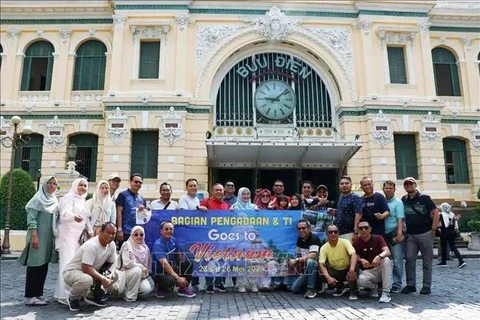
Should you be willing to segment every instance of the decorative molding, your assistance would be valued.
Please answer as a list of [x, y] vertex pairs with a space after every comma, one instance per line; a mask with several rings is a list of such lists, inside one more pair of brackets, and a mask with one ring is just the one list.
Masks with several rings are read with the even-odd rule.
[[431, 26], [430, 31], [452, 32], [465, 32], [480, 33], [480, 27], [477, 28], [473, 27], [463, 27], [443, 26]]
[[124, 137], [128, 134], [129, 130], [127, 126], [127, 121], [128, 119], [124, 112], [118, 106], [114, 111], [110, 112], [110, 114], [107, 118], [108, 123], [107, 124], [106, 132], [108, 137], [117, 145], [122, 141]]
[[164, 140], [168, 142], [171, 146], [175, 142], [183, 139], [183, 135], [184, 129], [181, 122], [181, 116], [175, 111], [174, 107], [170, 107], [167, 113], [162, 116], [163, 122], [163, 126], [160, 131], [162, 135]]
[[44, 35], [44, 30], [37, 30], [37, 36], [39, 37], [43, 37]]
[[196, 44], [196, 68], [198, 69], [206, 53], [212, 50], [215, 45], [220, 42], [227, 38], [233, 34], [235, 34], [237, 30], [241, 28], [240, 26], [232, 25], [202, 25], [197, 25]]
[[357, 15], [373, 15], [394, 16], [398, 16], [419, 17], [426, 17], [428, 16], [428, 12], [414, 12], [396, 11], [376, 10], [359, 10]]
[[50, 147], [53, 151], [55, 151], [60, 147], [64, 145], [65, 137], [64, 128], [66, 127], [59, 121], [58, 116], [54, 116], [53, 120], [48, 124], [46, 125], [47, 131], [45, 137], [45, 144]]
[[424, 115], [426, 111], [427, 111], [435, 115], [440, 115], [440, 110], [433, 110], [429, 111], [424, 109], [414, 109], [410, 108], [406, 109], [381, 109], [374, 108], [363, 110], [353, 109], [355, 110], [350, 110], [350, 108], [339, 109], [338, 114], [339, 119], [346, 116], [364, 116], [368, 114], [377, 113], [380, 109], [384, 114], [405, 115]]
[[4, 138], [6, 138], [8, 135], [11, 127], [10, 122], [11, 121], [4, 120], [6, 119], [2, 116], [0, 116], [0, 139], [2, 139], [2, 143], [0, 143], [2, 149], [3, 148], [10, 147], [7, 141], [8, 140], [3, 140]]
[[415, 36], [414, 32], [403, 33], [399, 32], [384, 31], [380, 31], [376, 34], [379, 36], [381, 44], [381, 49], [382, 51], [386, 49], [387, 44], [407, 44], [411, 50], [413, 48], [413, 44]]
[[73, 91], [71, 101], [72, 105], [77, 106], [82, 114], [86, 113], [90, 107], [101, 107], [103, 96], [103, 91]]
[[[81, 119], [94, 120], [101, 120], [105, 119], [103, 113], [76, 114], [69, 112], [67, 113], [56, 113], [61, 116], [62, 119], [68, 119], [77, 120]], [[23, 114], [21, 115], [22, 119], [41, 120], [47, 120], [51, 119], [57, 114], [47, 113], [31, 113], [29, 114]]]
[[115, 14], [113, 17], [113, 24], [114, 24], [116, 29], [121, 30], [123, 29], [127, 20], [127, 17], [121, 14]]
[[360, 21], [357, 25], [357, 27], [360, 27], [365, 35], [369, 35], [371, 27], [373, 23], [372, 21], [368, 20], [362, 20], [364, 21]]
[[[173, 106], [169, 105], [168, 106], [162, 105], [153, 105], [150, 103], [146, 105], [123, 105], [121, 110], [128, 111], [167, 111]], [[176, 111], [184, 111], [191, 114], [210, 114], [210, 107], [201, 107], [181, 105], [175, 105], [174, 107]], [[106, 111], [114, 111], [118, 106], [106, 106]]]
[[148, 104], [149, 103], [151, 98], [152, 98], [152, 95], [148, 95], [144, 94], [143, 95], [139, 95], [138, 98], [140, 98], [140, 99], [144, 105]]
[[456, 117], [461, 109], [462, 109], [462, 102], [458, 100], [447, 100], [445, 101], [444, 102], [444, 107], [447, 109], [449, 109], [453, 117]]
[[476, 124], [474, 129], [472, 132], [472, 140], [471, 140], [474, 151], [479, 152], [480, 150], [480, 119]]
[[421, 134], [422, 137], [424, 137], [431, 148], [434, 146], [441, 135], [440, 128], [440, 121], [436, 119], [436, 117], [431, 113], [433, 112], [428, 112], [424, 117], [422, 121], [423, 127], [423, 131]]
[[96, 33], [96, 29], [89, 29], [88, 32], [89, 36], [93, 37]]
[[472, 43], [474, 39], [471, 37], [464, 37], [463, 39], [462, 37], [463, 44], [466, 50], [469, 51], [470, 51], [472, 47]]
[[150, 5], [142, 4], [117, 4], [115, 8], [117, 10], [187, 10], [189, 9], [188, 5], [169, 5], [149, 4]]
[[391, 131], [390, 123], [390, 119], [386, 117], [382, 110], [379, 110], [375, 118], [372, 122], [373, 126], [372, 127], [372, 136], [374, 142], [380, 144], [382, 148], [388, 143], [393, 142], [393, 135]]
[[412, 99], [404, 98], [399, 98], [399, 102], [401, 103], [404, 108], [407, 108], [411, 100]]
[[72, 30], [70, 29], [63, 29], [59, 30], [59, 31], [62, 41], [62, 43], [66, 44], [69, 38], [70, 38], [72, 34]]
[[351, 37], [351, 31], [347, 28], [308, 28], [305, 29], [311, 32], [317, 36], [317, 38], [327, 42], [333, 50], [332, 52], [339, 56], [347, 65], [346, 67], [351, 70], [353, 70], [352, 50]]
[[100, 19], [1, 19], [0, 24], [5, 25], [21, 25], [40, 24], [44, 25], [59, 24], [69, 24], [67, 25], [76, 24], [112, 24], [114, 20], [110, 19], [104, 19], [98, 18]]
[[18, 38], [21, 33], [21, 30], [16, 29], [12, 28], [7, 31], [9, 37], [12, 42], [15, 42]]
[[180, 30], [182, 31], [186, 28], [188, 27], [188, 26], [191, 22], [191, 18], [189, 14], [182, 14], [176, 17], [177, 25], [178, 25]]
[[461, 124], [470, 125], [474, 125], [478, 122], [477, 121], [476, 119], [467, 119], [455, 117], [453, 118], [442, 118], [441, 121], [442, 124]]
[[245, 22], [251, 24], [255, 27], [257, 33], [261, 34], [266, 38], [273, 41], [278, 41], [285, 40], [288, 36], [301, 22], [297, 19], [291, 18], [286, 16], [277, 6], [273, 6], [264, 16], [258, 18], [248, 17], [242, 20]]
[[431, 29], [432, 23], [428, 22], [424, 22], [420, 24], [419, 27], [421, 31], [422, 36], [425, 37], [429, 37], [430, 27]]

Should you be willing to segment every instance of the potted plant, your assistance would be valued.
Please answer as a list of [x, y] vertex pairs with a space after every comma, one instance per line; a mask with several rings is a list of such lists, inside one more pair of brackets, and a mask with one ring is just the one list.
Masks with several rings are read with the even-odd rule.
[[479, 250], [480, 252], [480, 215], [479, 213], [475, 213], [472, 217], [472, 219], [468, 222], [468, 226], [472, 231], [470, 237], [471, 237], [471, 241], [467, 248], [470, 250]]

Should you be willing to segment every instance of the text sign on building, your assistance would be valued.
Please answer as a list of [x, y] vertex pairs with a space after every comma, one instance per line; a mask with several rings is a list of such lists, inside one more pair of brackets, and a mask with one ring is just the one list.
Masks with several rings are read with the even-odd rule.
[[293, 80], [296, 80], [296, 77], [300, 77], [304, 80], [312, 74], [312, 71], [310, 67], [294, 57], [276, 56], [274, 60], [269, 59], [264, 55], [259, 56], [254, 56], [249, 59], [244, 66], [238, 66], [236, 73], [242, 77], [247, 78], [255, 73], [255, 76], [251, 80], [253, 81], [261, 75], [268, 74], [279, 74], [290, 78], [293, 74]]

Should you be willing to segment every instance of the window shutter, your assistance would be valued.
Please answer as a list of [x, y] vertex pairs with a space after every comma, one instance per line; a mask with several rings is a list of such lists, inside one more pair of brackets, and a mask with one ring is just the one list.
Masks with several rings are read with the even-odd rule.
[[160, 48], [160, 41], [149, 41], [147, 42], [141, 42], [140, 49], [140, 55], [139, 78], [158, 79], [159, 75], [159, 70]]
[[432, 50], [432, 57], [435, 81], [436, 91], [438, 96], [461, 96], [460, 83], [457, 65], [456, 64], [456, 59], [452, 52], [444, 48], [436, 48]]
[[405, 84], [407, 83], [407, 79], [405, 63], [404, 51], [403, 47], [387, 47], [390, 78], [390, 83]]
[[77, 51], [77, 56], [75, 60], [75, 66], [73, 90], [104, 90], [106, 59], [105, 52], [106, 54], [106, 47], [102, 42], [95, 40], [91, 40], [82, 44]]
[[394, 134], [394, 143], [396, 166], [396, 174], [398, 180], [403, 179], [410, 176], [418, 179], [418, 170], [417, 157], [415, 135], [411, 134]]
[[452, 84], [452, 88], [453, 96], [461, 96], [460, 89], [460, 83], [457, 65], [455, 64], [450, 64], [450, 71]]
[[159, 131], [132, 131], [132, 138], [131, 171], [133, 173], [140, 173], [145, 178], [157, 178], [158, 166], [158, 147]]
[[14, 168], [20, 168], [28, 172], [32, 180], [36, 181], [36, 176], [41, 166], [43, 150], [43, 136], [39, 134], [31, 134], [30, 136], [31, 140], [29, 144], [23, 145], [19, 148], [16, 151], [14, 162]]
[[[467, 184], [471, 182], [469, 182], [469, 176], [468, 163], [467, 159], [465, 141], [455, 138], [444, 138], [443, 141], [444, 153], [448, 152], [452, 152], [453, 160], [453, 168], [455, 183]], [[448, 172], [447, 167], [445, 168], [446, 172]]]
[[98, 150], [98, 136], [93, 134], [78, 134], [80, 135], [71, 136], [69, 140], [69, 144], [75, 144], [77, 147], [77, 154], [76, 159], [77, 163], [76, 170], [83, 175], [87, 177], [90, 182], [96, 181], [96, 166]]

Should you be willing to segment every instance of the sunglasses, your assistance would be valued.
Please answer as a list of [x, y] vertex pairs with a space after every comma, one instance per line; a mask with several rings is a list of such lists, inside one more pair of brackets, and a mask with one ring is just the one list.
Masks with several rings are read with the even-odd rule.
[[137, 237], [144, 237], [144, 234], [142, 233], [135, 233], [134, 236]]
[[340, 232], [337, 230], [330, 230], [329, 229], [328, 234], [337, 234]]
[[144, 184], [143, 183], [142, 181], [133, 181], [134, 183], [142, 185], [140, 184]]
[[227, 184], [226, 187], [236, 187], [232, 184]]
[[165, 231], [172, 231], [175, 229], [171, 228], [164, 228]]
[[361, 230], [368, 230], [369, 228], [369, 226], [359, 226], [358, 229]]
[[308, 228], [304, 227], [297, 227], [297, 230], [305, 230]]

